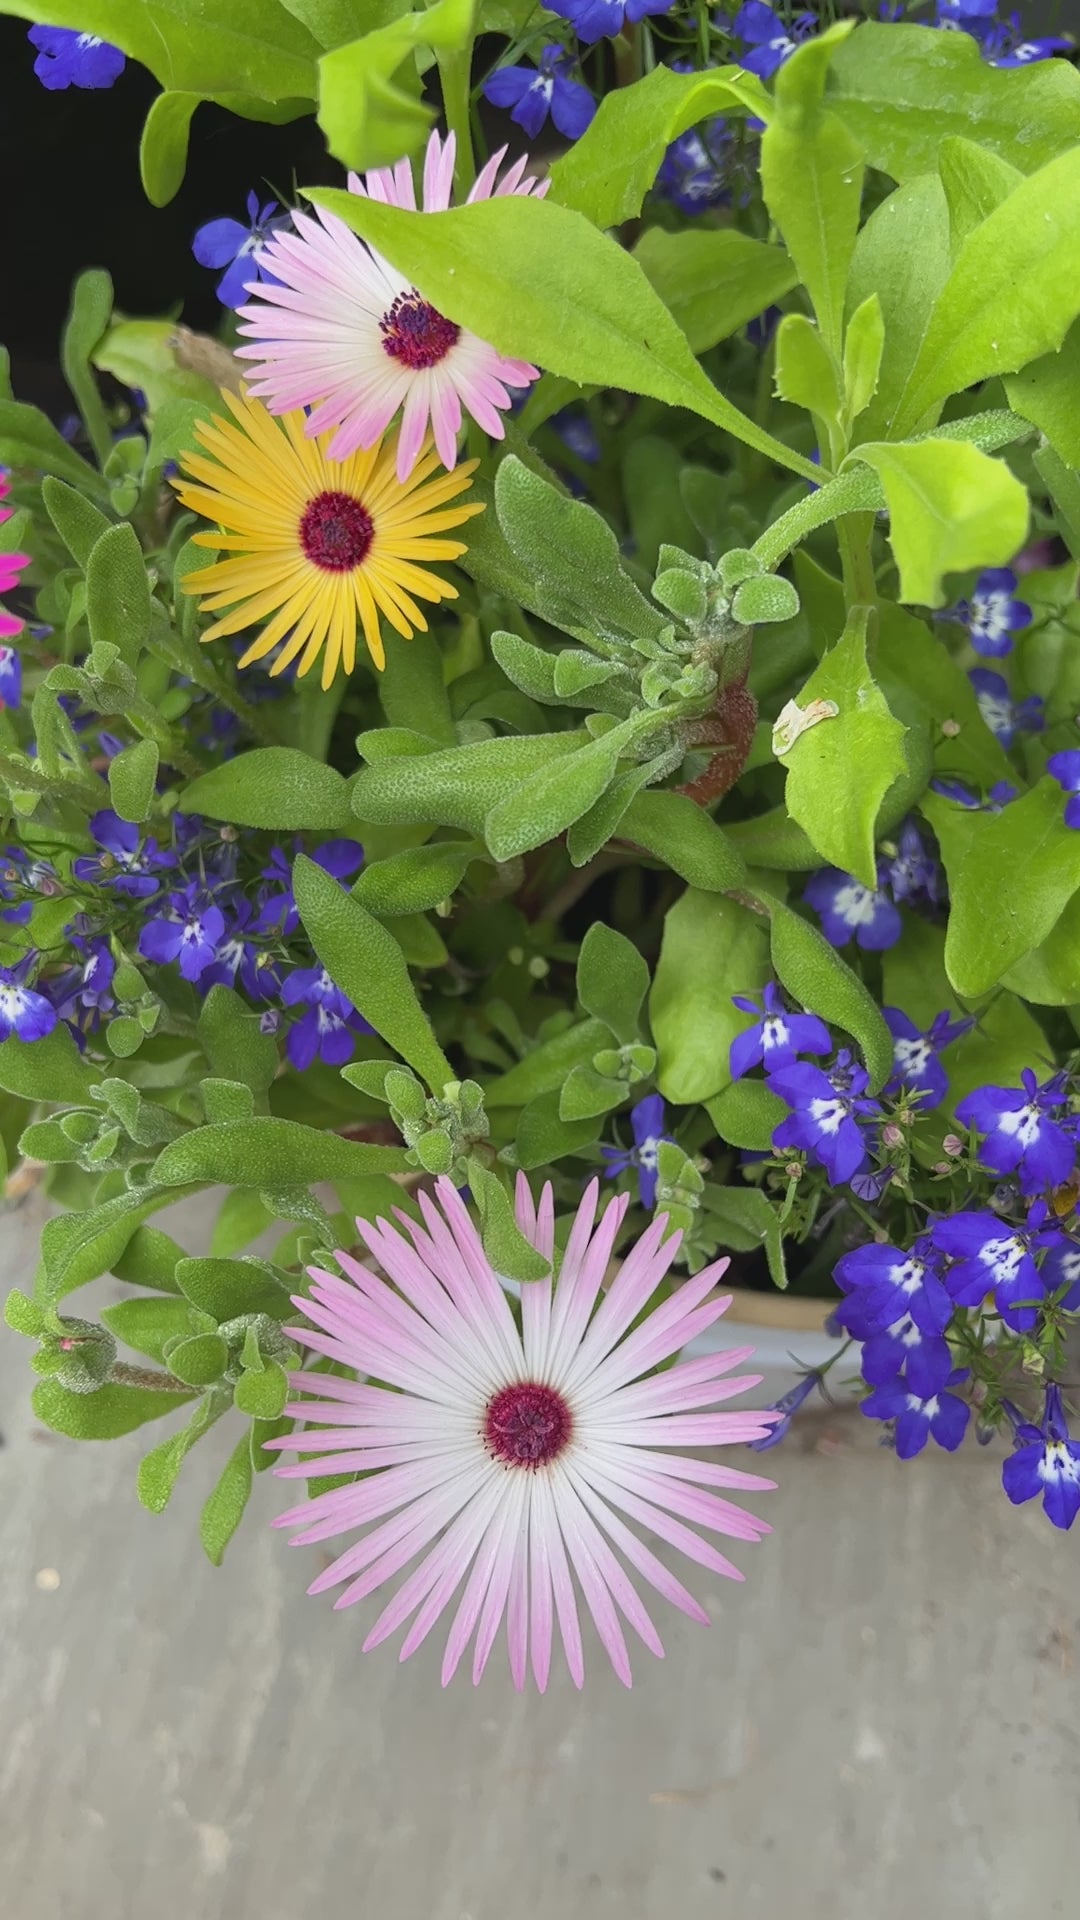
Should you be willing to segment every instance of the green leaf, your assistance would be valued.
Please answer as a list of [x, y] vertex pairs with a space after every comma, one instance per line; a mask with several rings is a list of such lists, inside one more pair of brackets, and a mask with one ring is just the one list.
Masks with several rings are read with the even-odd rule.
[[284, 1370], [276, 1361], [272, 1361], [260, 1372], [244, 1372], [236, 1385], [234, 1396], [236, 1406], [242, 1412], [254, 1418], [274, 1420], [280, 1417], [288, 1397], [288, 1381]]
[[585, 866], [617, 832], [630, 806], [645, 785], [662, 777], [672, 769], [668, 755], [662, 754], [652, 759], [621, 768], [598, 799], [568, 830], [566, 844], [571, 863], [577, 867]]
[[[391, 932], [312, 861], [301, 855], [294, 863], [294, 893], [303, 924], [317, 956], [334, 981], [381, 1036], [437, 1093], [456, 1077], [419, 1004], [403, 955]], [[375, 1160], [369, 1169], [357, 1167], [356, 1172], [380, 1170]]]
[[772, 961], [777, 977], [792, 997], [827, 1021], [841, 1027], [856, 1040], [863, 1053], [872, 1091], [876, 1091], [893, 1072], [893, 1040], [872, 994], [816, 927], [778, 901], [773, 902], [770, 932]]
[[190, 1311], [186, 1299], [166, 1296], [155, 1298], [147, 1296], [124, 1300], [101, 1309], [101, 1318], [116, 1338], [132, 1349], [149, 1357], [160, 1365], [164, 1364], [164, 1348], [167, 1341], [188, 1337], [192, 1330]]
[[1065, 62], [1048, 61], [1008, 72], [988, 66], [976, 40], [964, 33], [930, 33], [922, 25], [867, 22], [860, 27], [832, 56], [826, 99], [860, 143], [868, 164], [901, 181], [935, 170], [943, 140], [955, 134], [977, 142], [1029, 173], [1080, 140], [1080, 75]]
[[184, 1186], [203, 1182], [264, 1188], [360, 1176], [366, 1173], [406, 1171], [407, 1163], [402, 1150], [353, 1142], [286, 1119], [267, 1117], [244, 1121], [220, 1123], [197, 1128], [164, 1149], [154, 1166], [153, 1178], [161, 1184]]
[[139, 539], [129, 523], [113, 526], [99, 537], [86, 563], [87, 615], [92, 642], [115, 645], [127, 665], [134, 666], [149, 636], [151, 619], [151, 592]]
[[710, 891], [723, 891], [746, 883], [746, 864], [723, 831], [689, 797], [665, 790], [641, 793], [631, 804], [620, 823], [620, 837], [641, 846], [681, 876], [693, 887]]
[[83, 494], [105, 506], [109, 504], [109, 488], [102, 476], [73, 450], [42, 412], [34, 407], [0, 397], [0, 463], [13, 467], [34, 470], [65, 480]]
[[292, 747], [258, 747], [229, 760], [188, 784], [181, 797], [181, 810], [240, 825], [280, 831], [342, 829], [351, 823], [348, 790], [341, 773]]
[[920, 351], [935, 303], [951, 269], [949, 211], [941, 182], [935, 174], [926, 174], [905, 183], [878, 205], [857, 236], [846, 296], [850, 317], [876, 295], [884, 320], [884, 341], [875, 396], [860, 421], [857, 437], [872, 440], [889, 436], [899, 401]]
[[1080, 151], [1077, 147], [1025, 179], [964, 241], [936, 305], [922, 346], [897, 409], [893, 432], [898, 438], [915, 428], [942, 399], [990, 376], [1011, 373], [1060, 345], [1080, 308]]
[[632, 745], [647, 727], [658, 724], [655, 714], [638, 714], [556, 762], [542, 767], [497, 802], [486, 817], [483, 836], [495, 860], [505, 861], [548, 842], [588, 812], [604, 792], [614, 777], [623, 748]]
[[959, 995], [971, 999], [990, 990], [1023, 955], [1042, 945], [1080, 884], [1080, 835], [1064, 825], [1061, 788], [1048, 776], [998, 814], [972, 814], [934, 793], [924, 797], [923, 809], [939, 840], [949, 882], [951, 906], [945, 952], [947, 973]]
[[199, 92], [165, 91], [155, 99], [145, 121], [140, 144], [139, 164], [143, 189], [152, 205], [162, 208], [173, 199], [182, 184], [186, 168], [192, 116], [207, 97]]
[[607, 92], [589, 129], [552, 167], [554, 200], [586, 215], [597, 227], [613, 227], [636, 216], [654, 183], [667, 146], [682, 133], [714, 113], [747, 112], [767, 120], [772, 112], [772, 100], [756, 77], [733, 65], [705, 73], [677, 74], [659, 63], [642, 80]]
[[944, 574], [976, 568], [1006, 565], [1024, 543], [1030, 513], [1025, 488], [1002, 461], [991, 458], [972, 445], [934, 437], [915, 443], [861, 445], [852, 457], [870, 464], [880, 475], [890, 516], [890, 540], [900, 573], [900, 597], [906, 601], [935, 606], [945, 603]]
[[248, 1436], [244, 1436], [230, 1457], [216, 1486], [203, 1507], [200, 1519], [200, 1538], [207, 1556], [215, 1566], [220, 1565], [226, 1548], [242, 1517], [250, 1494], [253, 1473]]
[[761, 138], [761, 179], [765, 202], [810, 297], [826, 347], [839, 359], [845, 285], [858, 230], [863, 172], [863, 148], [840, 118], [820, 105], [828, 64], [852, 29], [843, 22], [800, 47], [778, 70], [775, 83], [776, 114]]
[[653, 287], [684, 332], [694, 353], [702, 354], [780, 300], [797, 284], [799, 274], [784, 248], [762, 242], [733, 228], [685, 229], [674, 233], [656, 225], [645, 230], [633, 253]]
[[[158, 474], [167, 462], [180, 459], [181, 455], [197, 446], [195, 425], [212, 417], [213, 401], [179, 395], [163, 399], [154, 411], [146, 460], [146, 475]], [[204, 549], [195, 549], [199, 566], [206, 565], [210, 557]], [[205, 656], [198, 654], [199, 662], [206, 673]], [[178, 576], [174, 571], [174, 585]]]
[[1043, 446], [1033, 456], [1033, 463], [1045, 486], [1054, 510], [1056, 524], [1061, 535], [1074, 559], [1080, 559], [1080, 476], [1068, 467], [1051, 446]]
[[952, 137], [942, 143], [939, 159], [940, 176], [948, 206], [951, 245], [954, 256], [969, 234], [1011, 193], [1024, 177], [1020, 170], [985, 147], [962, 137]]
[[875, 290], [853, 312], [847, 326], [844, 339], [843, 370], [846, 416], [851, 422], [868, 408], [877, 389], [885, 342], [885, 328], [880, 296]]
[[42, 482], [42, 499], [50, 518], [75, 561], [84, 571], [91, 551], [101, 535], [108, 530], [110, 523], [94, 505], [72, 486], [48, 475]]
[[184, 1256], [177, 1265], [176, 1279], [187, 1301], [220, 1323], [249, 1314], [266, 1313], [279, 1320], [287, 1318], [293, 1310], [289, 1295], [267, 1263], [259, 1261]]
[[518, 1121], [514, 1145], [516, 1164], [526, 1172], [550, 1166], [552, 1162], [592, 1144], [597, 1136], [598, 1126], [595, 1118], [563, 1122], [559, 1114], [560, 1095], [558, 1089], [537, 1094], [524, 1108]]
[[200, 1010], [197, 1030], [199, 1040], [215, 1076], [244, 1083], [257, 1095], [265, 1093], [275, 1079], [279, 1063], [277, 1047], [272, 1037], [261, 1033], [257, 1013], [232, 989], [220, 983], [210, 988]]
[[470, 865], [486, 856], [482, 843], [471, 839], [434, 842], [372, 863], [364, 869], [354, 887], [353, 896], [370, 912], [382, 917], [431, 911], [454, 894]]
[[1080, 466], [1080, 323], [1079, 319], [1070, 328], [1059, 350], [1043, 356], [1004, 380], [1010, 406], [1038, 427], [1067, 466], [1073, 468]]
[[838, 421], [841, 403], [836, 364], [817, 326], [804, 314], [787, 314], [782, 320], [776, 334], [776, 391], [782, 399], [810, 411], [825, 422]]
[[124, 749], [110, 761], [108, 777], [113, 808], [122, 820], [138, 824], [148, 819], [154, 799], [159, 762], [159, 749], [155, 740], [143, 739]]
[[735, 619], [749, 626], [770, 623], [785, 623], [795, 618], [799, 611], [798, 594], [790, 582], [782, 576], [770, 573], [756, 575], [742, 582], [737, 588], [732, 601], [732, 613]]
[[618, 642], [623, 638], [656, 638], [666, 625], [663, 615], [649, 603], [624, 571], [615, 534], [602, 516], [586, 503], [573, 499], [510, 455], [499, 464], [494, 492], [499, 523], [513, 552], [558, 608], [569, 607], [575, 624], [566, 629], [587, 640], [592, 633]]
[[113, 290], [111, 278], [103, 269], [90, 269], [79, 275], [74, 285], [71, 306], [62, 337], [61, 362], [67, 383], [74, 397], [98, 462], [103, 467], [114, 444], [108, 418], [90, 366], [91, 355], [108, 327], [112, 308]]
[[614, 386], [688, 408], [790, 469], [817, 481], [818, 470], [743, 415], [715, 389], [635, 260], [577, 213], [532, 196], [506, 195], [436, 214], [414, 213], [338, 190], [312, 189], [309, 194], [370, 242], [447, 317], [478, 333], [501, 353], [536, 362], [583, 385]]
[[420, 47], [454, 54], [472, 46], [474, 0], [440, 0], [426, 10], [410, 11], [323, 55], [319, 62], [319, 122], [332, 155], [346, 166], [358, 170], [388, 166], [420, 147], [435, 117], [435, 110], [422, 102], [415, 54]]
[[[148, 415], [155, 421], [159, 411], [169, 402], [185, 398], [200, 402], [206, 408], [221, 411], [220, 395], [215, 385], [204, 375], [178, 365], [175, 341], [176, 329], [172, 321], [121, 320], [114, 322], [94, 353], [94, 363], [101, 371], [110, 373], [125, 386], [139, 389], [146, 394]], [[206, 565], [207, 555], [202, 553], [202, 563]]]
[[15, 1331], [32, 1338], [39, 1338], [46, 1329], [46, 1321], [44, 1313], [31, 1299], [18, 1288], [13, 1288], [6, 1298], [4, 1310], [5, 1324]]
[[443, 653], [433, 635], [418, 633], [408, 645], [389, 648], [379, 683], [379, 698], [389, 725], [410, 727], [444, 746], [456, 746], [457, 738], [443, 674]]
[[124, 1251], [112, 1264], [111, 1272], [120, 1280], [175, 1295], [180, 1291], [175, 1276], [176, 1263], [183, 1257], [183, 1250], [169, 1235], [157, 1228], [138, 1225], [128, 1241]]
[[599, 1049], [610, 1042], [609, 1028], [602, 1020], [589, 1019], [567, 1029], [534, 1047], [520, 1062], [485, 1087], [485, 1105], [489, 1109], [523, 1106], [538, 1096], [558, 1091], [575, 1066], [588, 1064]]
[[559, 1116], [561, 1120], [571, 1122], [595, 1118], [615, 1109], [625, 1101], [628, 1091], [626, 1082], [600, 1073], [590, 1066], [580, 1066], [574, 1068], [561, 1089], [559, 1101]]
[[225, 1258], [241, 1251], [271, 1224], [272, 1216], [264, 1201], [257, 1192], [246, 1189], [238, 1189], [226, 1194], [212, 1229], [210, 1248], [210, 1256]]
[[867, 664], [866, 642], [869, 608], [853, 608], [842, 634], [796, 698], [803, 709], [820, 700], [833, 702], [840, 711], [803, 731], [782, 759], [788, 771], [784, 802], [792, 819], [802, 826], [825, 862], [855, 875], [872, 889], [876, 884], [875, 828], [881, 803], [893, 782], [905, 772], [904, 727], [892, 714]]
[[650, 984], [649, 969], [638, 949], [623, 935], [598, 920], [589, 928], [582, 942], [577, 965], [577, 995], [586, 1012], [607, 1025], [620, 1043], [628, 1044], [638, 1039], [640, 1032], [640, 1011]]
[[0, 1089], [31, 1101], [81, 1106], [88, 1104], [91, 1089], [100, 1079], [100, 1071], [87, 1064], [78, 1050], [66, 1026], [58, 1025], [48, 1036], [29, 1043], [12, 1037], [0, 1044]]
[[162, 86], [208, 93], [246, 93], [271, 103], [292, 96], [315, 98], [315, 60], [319, 45], [305, 27], [276, 0], [35, 0], [15, 0], [4, 9], [53, 25], [99, 35], [151, 70]]
[[229, 1403], [227, 1394], [207, 1394], [197, 1405], [187, 1426], [152, 1449], [140, 1462], [137, 1478], [137, 1493], [141, 1504], [153, 1513], [163, 1513], [171, 1497], [181, 1466], [189, 1451], [225, 1411]]
[[199, 1388], [213, 1384], [220, 1379], [228, 1363], [228, 1345], [217, 1333], [205, 1332], [187, 1336], [169, 1348], [167, 1364], [174, 1376], [190, 1386]]
[[761, 1081], [743, 1079], [727, 1086], [722, 1092], [704, 1104], [721, 1138], [730, 1144], [746, 1151], [766, 1152], [771, 1149], [773, 1131], [788, 1114], [788, 1107]]
[[468, 1164], [469, 1184], [480, 1215], [480, 1229], [484, 1250], [496, 1273], [524, 1283], [548, 1278], [552, 1266], [526, 1239], [516, 1225], [512, 1200], [501, 1180], [477, 1160], [471, 1159]]
[[1074, 1006], [1080, 1003], [1080, 892], [1072, 898], [1043, 942], [1020, 959], [1003, 977], [1003, 985], [1025, 1000], [1039, 1005]]
[[659, 1056], [657, 1084], [664, 1097], [682, 1106], [709, 1099], [730, 1083], [729, 1053], [732, 1040], [747, 1025], [747, 1016], [732, 1004], [732, 994], [754, 994], [769, 978], [767, 921], [719, 893], [689, 889], [665, 915], [662, 946], [649, 999], [650, 1021]]
[[[729, 1246], [736, 1251], [747, 1251], [756, 1246], [764, 1248], [772, 1280], [779, 1289], [788, 1286], [783, 1247], [783, 1231], [776, 1210], [760, 1189], [747, 1186], [721, 1187], [712, 1186], [706, 1189], [705, 1203], [710, 1225], [720, 1229], [719, 1247]], [[730, 1230], [731, 1238], [725, 1239], [724, 1230]]]
[[362, 822], [397, 825], [438, 824], [453, 826], [480, 836], [489, 811], [505, 794], [538, 769], [577, 750], [589, 736], [578, 730], [569, 733], [498, 737], [445, 751], [394, 757], [363, 769], [353, 782], [353, 810]]
[[155, 1419], [166, 1416], [186, 1404], [192, 1396], [187, 1393], [143, 1388], [119, 1384], [106, 1384], [88, 1395], [70, 1392], [53, 1379], [41, 1381], [33, 1390], [32, 1405], [36, 1418], [55, 1432], [80, 1440], [103, 1440], [122, 1436]]
[[240, 1081], [210, 1077], [201, 1081], [200, 1090], [204, 1116], [207, 1122], [217, 1122], [252, 1118], [255, 1110], [254, 1096], [250, 1087]]

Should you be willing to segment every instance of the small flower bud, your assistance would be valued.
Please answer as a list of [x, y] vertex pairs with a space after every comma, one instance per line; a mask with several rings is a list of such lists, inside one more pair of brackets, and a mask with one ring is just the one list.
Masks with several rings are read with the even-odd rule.
[[943, 1152], [949, 1157], [954, 1159], [962, 1155], [964, 1151], [964, 1143], [957, 1135], [950, 1133], [945, 1136], [942, 1143]]
[[890, 1122], [882, 1129], [882, 1140], [884, 1145], [889, 1148], [895, 1148], [901, 1145], [904, 1137], [901, 1127], [894, 1123]]
[[41, 1345], [33, 1360], [34, 1371], [55, 1378], [69, 1393], [82, 1394], [94, 1393], [108, 1378], [116, 1358], [117, 1342], [105, 1327], [77, 1318], [62, 1318], [57, 1330], [48, 1332], [42, 1338]]
[[954, 719], [950, 718], [945, 720], [941, 724], [941, 731], [943, 736], [950, 739], [958, 736], [961, 730], [960, 724]]

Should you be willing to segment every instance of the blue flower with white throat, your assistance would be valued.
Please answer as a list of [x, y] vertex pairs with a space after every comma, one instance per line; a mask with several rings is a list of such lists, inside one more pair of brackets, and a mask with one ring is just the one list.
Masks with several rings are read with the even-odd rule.
[[728, 1063], [734, 1080], [763, 1064], [767, 1073], [795, 1065], [800, 1053], [827, 1054], [832, 1051], [832, 1039], [826, 1026], [817, 1015], [788, 1012], [778, 986], [771, 981], [764, 987], [761, 1005], [751, 997], [733, 994], [732, 1001], [736, 1007], [755, 1016], [754, 1023], [731, 1042]]
[[920, 1030], [901, 1009], [886, 1007], [881, 1010], [893, 1039], [894, 1071], [885, 1089], [886, 1093], [895, 1095], [905, 1091], [918, 1095], [921, 1110], [930, 1110], [940, 1105], [948, 1090], [948, 1076], [938, 1057], [941, 1052], [975, 1025], [972, 1018], [953, 1020], [947, 1011], [940, 1012], [927, 1030]]
[[1003, 676], [988, 668], [969, 669], [968, 677], [975, 692], [980, 712], [986, 724], [1007, 751], [1011, 747], [1018, 732], [1036, 733], [1045, 730], [1045, 712], [1043, 699], [1035, 694], [1014, 705], [1008, 683]]
[[1005, 1324], [1016, 1333], [1031, 1332], [1038, 1323], [1039, 1311], [1049, 1292], [1046, 1273], [1037, 1263], [1037, 1256], [1060, 1242], [1063, 1236], [1051, 1222], [1046, 1204], [1040, 1200], [1031, 1205], [1024, 1226], [1011, 1226], [989, 1210], [962, 1211], [932, 1224], [929, 1234], [935, 1247], [954, 1261], [945, 1274], [945, 1284], [957, 1305], [977, 1308], [990, 1298]]
[[47, 997], [25, 984], [37, 965], [38, 955], [31, 950], [11, 968], [0, 967], [0, 1042], [13, 1037], [25, 1042], [33, 1042], [51, 1033], [57, 1024], [58, 1014]]
[[556, 130], [569, 140], [576, 140], [587, 130], [597, 112], [596, 101], [586, 86], [571, 76], [577, 64], [574, 56], [557, 42], [544, 47], [537, 67], [512, 65], [498, 68], [484, 83], [483, 95], [491, 104], [510, 111], [510, 118], [521, 127], [531, 141], [537, 138], [550, 115]]
[[224, 271], [216, 289], [218, 300], [229, 309], [240, 308], [254, 284], [272, 276], [263, 275], [261, 257], [270, 238], [291, 223], [289, 214], [275, 216], [278, 203], [273, 200], [260, 207], [257, 193], [251, 191], [247, 199], [248, 224], [229, 217], [218, 218], [202, 225], [197, 231], [192, 242], [192, 251], [197, 262], [206, 268]]
[[1040, 1427], [1018, 1420], [1012, 1407], [1005, 1407], [1014, 1419], [1015, 1452], [1003, 1462], [1002, 1479], [1005, 1492], [1014, 1505], [1041, 1496], [1044, 1512], [1055, 1527], [1068, 1531], [1080, 1510], [1080, 1443], [1071, 1437], [1062, 1401], [1061, 1387], [1053, 1383], [1046, 1387], [1043, 1421]]
[[817, 34], [819, 22], [813, 13], [804, 12], [787, 21], [763, 0], [744, 0], [730, 30], [747, 45], [736, 64], [764, 80], [772, 77], [805, 40]]
[[978, 1088], [961, 1100], [956, 1109], [957, 1121], [983, 1135], [978, 1151], [980, 1161], [993, 1172], [1017, 1177], [1021, 1192], [1031, 1195], [1062, 1184], [1073, 1169], [1075, 1157], [1075, 1123], [1061, 1123], [1067, 1104], [1065, 1075], [1056, 1075], [1040, 1086], [1032, 1069], [1023, 1070], [1021, 1089], [992, 1085]]
[[1050, 756], [1047, 762], [1047, 771], [1058, 783], [1069, 797], [1064, 810], [1064, 820], [1067, 827], [1080, 829], [1080, 749], [1066, 749]]
[[33, 72], [47, 90], [65, 90], [73, 86], [86, 90], [110, 89], [124, 70], [126, 59], [121, 50], [93, 34], [53, 26], [36, 26], [29, 29], [28, 38], [37, 51]]
[[835, 868], [825, 868], [812, 875], [804, 890], [803, 898], [818, 913], [825, 936], [834, 947], [842, 947], [853, 941], [866, 951], [881, 951], [893, 947], [901, 937], [902, 923], [898, 908], [884, 889], [885, 863], [880, 863], [877, 888], [868, 887], [854, 876]]
[[659, 1151], [661, 1144], [672, 1141], [672, 1135], [665, 1130], [665, 1103], [658, 1092], [646, 1096], [633, 1107], [630, 1117], [634, 1146], [625, 1149], [610, 1145], [602, 1145], [600, 1150], [606, 1164], [606, 1177], [615, 1178], [632, 1168], [637, 1170], [640, 1202], [648, 1212], [654, 1209], [657, 1188]]
[[839, 1053], [829, 1072], [804, 1061], [769, 1076], [768, 1088], [792, 1109], [789, 1117], [779, 1123], [772, 1135], [773, 1151], [801, 1150], [826, 1170], [832, 1185], [845, 1185], [859, 1172], [868, 1157], [864, 1129], [883, 1115], [879, 1103], [865, 1095], [869, 1077], [846, 1050]]
[[902, 1459], [912, 1458], [922, 1451], [931, 1437], [944, 1451], [955, 1451], [962, 1443], [970, 1417], [970, 1406], [955, 1393], [947, 1390], [960, 1384], [969, 1377], [966, 1369], [951, 1372], [941, 1388], [928, 1395], [918, 1394], [903, 1377], [893, 1379], [880, 1386], [860, 1404], [860, 1410], [867, 1418], [893, 1421], [896, 1454]]
[[973, 650], [983, 657], [1001, 657], [1012, 652], [1015, 633], [1032, 624], [1032, 608], [1016, 597], [1017, 575], [1011, 568], [986, 569], [979, 577], [969, 599], [960, 601], [944, 617], [954, 619], [966, 627]]

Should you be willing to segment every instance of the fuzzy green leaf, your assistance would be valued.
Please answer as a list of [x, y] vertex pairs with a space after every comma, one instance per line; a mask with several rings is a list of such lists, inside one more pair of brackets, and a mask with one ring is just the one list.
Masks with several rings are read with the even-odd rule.
[[159, 763], [159, 749], [155, 740], [143, 739], [124, 749], [110, 761], [108, 777], [113, 808], [122, 820], [138, 824], [148, 819], [154, 797]]
[[649, 968], [639, 951], [626, 937], [602, 922], [595, 922], [585, 934], [579, 954], [577, 968], [577, 993], [585, 1011], [607, 1025], [620, 1043], [628, 1044], [640, 1037], [640, 1011], [650, 984]]
[[1030, 517], [1026, 490], [1003, 461], [991, 458], [972, 445], [935, 436], [916, 443], [860, 445], [854, 457], [871, 465], [880, 475], [890, 515], [890, 540], [900, 573], [900, 598], [906, 601], [936, 607], [946, 602], [944, 575], [976, 568], [1006, 565], [1024, 542]]
[[747, 1016], [732, 1005], [732, 994], [755, 994], [769, 977], [767, 921], [717, 892], [702, 892], [690, 887], [665, 916], [662, 947], [649, 999], [650, 1020], [659, 1055], [657, 1083], [664, 1097], [682, 1106], [706, 1100], [730, 1084], [729, 1052], [732, 1040], [747, 1024]]
[[200, 1538], [206, 1555], [215, 1566], [220, 1565], [226, 1548], [242, 1518], [250, 1494], [253, 1474], [249, 1440], [245, 1434], [230, 1457], [216, 1486], [203, 1507], [200, 1518]]
[[778, 902], [773, 902], [770, 932], [773, 967], [783, 987], [808, 1010], [843, 1028], [861, 1047], [873, 1092], [877, 1090], [893, 1072], [893, 1040], [872, 994], [815, 926]]
[[48, 1379], [39, 1383], [33, 1390], [32, 1405], [36, 1418], [55, 1432], [80, 1440], [105, 1440], [122, 1436], [155, 1419], [166, 1416], [187, 1403], [191, 1397], [190, 1393], [151, 1389], [119, 1384], [106, 1384], [90, 1394], [71, 1393], [56, 1380]]
[[187, 785], [180, 800], [181, 810], [248, 827], [259, 827], [278, 831], [343, 829], [351, 824], [348, 790], [342, 774], [296, 749], [285, 746], [256, 748], [225, 762]]
[[408, 1165], [402, 1150], [359, 1143], [287, 1119], [267, 1117], [198, 1127], [163, 1150], [152, 1171], [159, 1184], [185, 1186], [196, 1182], [264, 1188], [360, 1176], [367, 1173], [404, 1171]]

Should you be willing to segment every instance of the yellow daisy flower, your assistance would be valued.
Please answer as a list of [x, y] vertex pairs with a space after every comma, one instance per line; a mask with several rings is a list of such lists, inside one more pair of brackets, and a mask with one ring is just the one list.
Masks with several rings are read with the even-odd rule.
[[358, 620], [376, 669], [385, 666], [381, 619], [405, 639], [428, 627], [417, 598], [434, 603], [457, 597], [457, 590], [424, 563], [460, 558], [467, 544], [440, 536], [483, 510], [483, 503], [458, 501], [478, 464], [474, 459], [446, 473], [429, 443], [406, 481], [396, 477], [397, 435], [392, 435], [338, 463], [325, 451], [334, 431], [309, 440], [302, 410], [275, 419], [255, 400], [226, 391], [221, 395], [233, 417], [197, 422], [194, 432], [206, 450], [182, 455], [183, 476], [173, 481], [182, 502], [222, 530], [195, 534], [195, 543], [235, 554], [183, 579], [184, 591], [202, 596], [204, 610], [232, 609], [202, 635], [204, 643], [266, 622], [239, 660], [246, 667], [284, 644], [269, 671], [276, 676], [300, 656], [297, 671], [303, 677], [322, 654], [322, 686], [328, 689], [342, 664], [346, 673], [354, 671]]

